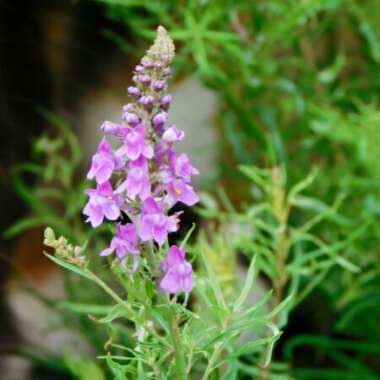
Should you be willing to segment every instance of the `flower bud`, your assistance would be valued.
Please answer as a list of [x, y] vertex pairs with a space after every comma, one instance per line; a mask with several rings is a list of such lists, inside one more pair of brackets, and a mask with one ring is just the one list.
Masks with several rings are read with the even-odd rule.
[[138, 65], [135, 67], [135, 71], [139, 73], [140, 73], [144, 72], [145, 68], [143, 66], [139, 65]]
[[139, 123], [139, 119], [137, 115], [133, 113], [131, 113], [127, 112], [123, 114], [123, 118], [130, 126], [134, 126], [138, 124]]
[[142, 74], [137, 77], [137, 81], [141, 82], [142, 84], [146, 85], [150, 84], [151, 80], [151, 77], [148, 75]]
[[153, 66], [153, 62], [148, 58], [147, 57], [144, 57], [141, 59], [141, 63], [144, 67], [149, 68]]
[[141, 94], [141, 92], [139, 88], [132, 86], [128, 87], [128, 90], [127, 90], [130, 95], [136, 98], [138, 98]]
[[165, 81], [155, 81], [153, 84], [153, 86], [154, 90], [159, 91], [160, 91], [166, 88], [166, 84]]
[[184, 137], [184, 132], [173, 125], [167, 129], [166, 130], [163, 134], [162, 136], [162, 140], [167, 143], [173, 143], [173, 142], [182, 140]]
[[48, 227], [47, 227], [44, 232], [44, 236], [45, 240], [44, 244], [47, 245], [49, 245], [45, 243], [48, 243], [53, 242], [56, 238], [55, 239], [55, 234], [52, 228]]
[[153, 106], [154, 99], [153, 96], [147, 95], [149, 96], [143, 96], [139, 99], [139, 103], [147, 109], [151, 109]]
[[160, 103], [163, 109], [167, 110], [169, 107], [172, 100], [172, 96], [170, 94], [166, 94], [168, 95], [164, 95], [160, 100]]
[[157, 127], [161, 126], [167, 121], [167, 117], [168, 117], [166, 112], [159, 112], [153, 117], [152, 122], [155, 127]]
[[132, 112], [134, 108], [134, 105], [131, 103], [129, 103], [123, 106], [123, 112]]
[[100, 128], [103, 133], [107, 135], [113, 135], [117, 134], [118, 130], [119, 130], [120, 126], [116, 124], [109, 121], [104, 121], [100, 127]]
[[164, 65], [161, 61], [157, 61], [156, 63], [155, 61], [154, 67], [159, 70], [160, 70], [162, 69]]

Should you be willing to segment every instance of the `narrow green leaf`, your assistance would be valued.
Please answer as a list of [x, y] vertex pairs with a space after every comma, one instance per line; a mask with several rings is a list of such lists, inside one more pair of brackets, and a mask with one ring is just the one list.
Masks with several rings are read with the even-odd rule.
[[225, 300], [215, 273], [212, 268], [204, 252], [203, 251], [203, 247], [204, 247], [206, 243], [204, 241], [199, 248], [198, 252], [208, 276], [207, 277], [207, 282], [212, 290], [219, 307], [228, 313], [230, 312]]
[[194, 230], [196, 226], [196, 225], [197, 224], [193, 223], [190, 229], [187, 233], [185, 237], [181, 243], [180, 248], [183, 249], [183, 248], [187, 246], [186, 245]]
[[88, 315], [89, 314], [94, 315], [98, 315], [102, 316], [106, 315], [112, 310], [112, 306], [102, 305], [88, 304], [71, 302], [67, 301], [63, 301], [65, 302], [59, 302], [56, 306], [60, 309], [68, 310], [75, 313]]
[[255, 255], [252, 259], [247, 273], [245, 282], [242, 290], [239, 296], [235, 302], [233, 308], [234, 312], [237, 312], [242, 306], [246, 300], [252, 288], [254, 281], [255, 277], [256, 261], [256, 257]]
[[111, 309], [108, 314], [104, 317], [96, 321], [99, 323], [104, 324], [108, 324], [119, 318], [126, 317], [128, 318], [129, 317], [125, 315], [125, 309], [124, 305], [120, 304], [118, 304], [111, 308]]
[[53, 261], [60, 266], [73, 272], [77, 274], [90, 280], [94, 279], [83, 269], [79, 267], [69, 263], [57, 257], [51, 255], [45, 252], [44, 253], [49, 259]]

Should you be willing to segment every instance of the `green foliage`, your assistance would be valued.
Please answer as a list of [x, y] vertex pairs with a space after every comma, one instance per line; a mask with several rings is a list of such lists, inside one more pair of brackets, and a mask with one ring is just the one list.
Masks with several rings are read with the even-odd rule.
[[[105, 352], [98, 357], [105, 360], [112, 373], [121, 379], [134, 378], [144, 378], [165, 379], [175, 376], [179, 378], [197, 378], [208, 379], [216, 373], [227, 373], [239, 364], [239, 358], [252, 355], [257, 356], [257, 367], [269, 365], [274, 344], [281, 334], [273, 319], [286, 307], [289, 299], [283, 301], [270, 311], [263, 309], [263, 305], [269, 301], [270, 294], [261, 302], [253, 306], [245, 302], [254, 283], [255, 265], [253, 259], [241, 291], [235, 286], [236, 301], [225, 298], [221, 289], [221, 285], [202, 247], [207, 242], [203, 242], [201, 246], [193, 248], [194, 255], [199, 255], [205, 270], [203, 275], [197, 277], [198, 287], [195, 297], [200, 300], [205, 307], [194, 307], [194, 313], [187, 308], [187, 299], [182, 303], [157, 292], [146, 273], [136, 273], [132, 276], [127, 274], [118, 266], [113, 267], [114, 275], [120, 283], [120, 288], [128, 289], [127, 298], [124, 292], [120, 295], [89, 269], [88, 265], [74, 264], [70, 256], [65, 254], [63, 260], [61, 254], [56, 250], [56, 257], [47, 255], [59, 265], [95, 283], [106, 292], [116, 304], [110, 309], [105, 306], [65, 303], [66, 308], [78, 314], [95, 312], [103, 317], [91, 317], [95, 323], [105, 324], [112, 333], [105, 346]], [[254, 329], [263, 337], [236, 346], [239, 336]], [[219, 372], [221, 365], [227, 366], [228, 370]], [[227, 362], [224, 356], [226, 352], [231, 353]], [[144, 264], [148, 267], [153, 264], [144, 260]], [[54, 242], [50, 241], [49, 245], [54, 246]], [[261, 356], [265, 352], [263, 363]], [[81, 366], [77, 370], [81, 374]], [[51, 234], [48, 228], [46, 234]], [[234, 369], [237, 375], [239, 369]], [[163, 254], [158, 251], [156, 255]], [[84, 360], [83, 365], [88, 365]]]

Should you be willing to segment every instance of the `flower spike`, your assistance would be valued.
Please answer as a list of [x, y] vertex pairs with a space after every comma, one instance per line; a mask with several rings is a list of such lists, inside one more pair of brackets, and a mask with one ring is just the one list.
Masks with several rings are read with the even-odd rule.
[[[170, 210], [178, 201], [192, 207], [200, 199], [190, 184], [192, 176], [199, 174], [198, 170], [192, 165], [186, 154], [176, 152], [173, 147], [176, 142], [184, 138], [184, 132], [172, 125], [168, 125], [168, 110], [173, 98], [167, 91], [167, 80], [171, 73], [169, 66], [174, 57], [175, 49], [174, 44], [164, 27], [159, 26], [154, 42], [135, 69], [132, 79], [135, 84], [127, 89], [131, 101], [122, 108], [122, 123], [104, 122], [101, 127], [104, 137], [92, 159], [91, 167], [88, 173], [88, 178], [97, 180], [96, 188], [86, 190], [89, 199], [83, 211], [94, 229], [107, 220], [115, 224], [116, 234], [111, 241], [110, 246], [101, 252], [102, 257], [115, 253], [122, 262], [128, 254], [135, 258], [143, 254], [145, 245], [154, 242], [161, 246], [167, 241], [168, 234], [179, 229], [179, 213], [169, 215]], [[162, 265], [163, 277], [160, 283], [160, 290], [173, 294], [182, 291], [189, 292], [193, 286], [192, 266], [185, 259], [185, 252], [177, 247], [171, 246]], [[110, 135], [116, 138], [117, 143], [113, 148], [106, 137]], [[128, 216], [129, 222], [125, 224], [119, 220], [124, 220], [123, 215]]]

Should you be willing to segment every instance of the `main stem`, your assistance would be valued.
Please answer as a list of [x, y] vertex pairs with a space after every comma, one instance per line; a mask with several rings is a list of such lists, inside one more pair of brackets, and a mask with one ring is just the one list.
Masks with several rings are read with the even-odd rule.
[[[175, 365], [176, 379], [181, 380], [187, 380], [186, 364], [184, 354], [182, 347], [181, 337], [180, 337], [178, 324], [176, 318], [175, 313], [173, 313], [171, 309], [167, 314], [168, 319], [171, 333], [172, 342], [174, 347], [175, 361]], [[170, 302], [167, 297], [167, 301]]]
[[[161, 294], [159, 298], [170, 307], [166, 315], [170, 328], [172, 343], [174, 348], [175, 360], [175, 364], [176, 380], [186, 380], [187, 378], [186, 364], [184, 354], [182, 347], [181, 337], [180, 337], [178, 324], [176, 318], [175, 313], [172, 309], [172, 305], [170, 301], [169, 296]], [[153, 243], [147, 244], [148, 261], [152, 272], [156, 272], [156, 260], [154, 251]]]

